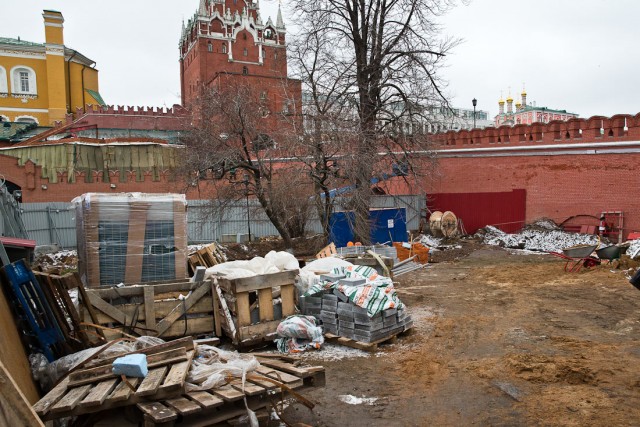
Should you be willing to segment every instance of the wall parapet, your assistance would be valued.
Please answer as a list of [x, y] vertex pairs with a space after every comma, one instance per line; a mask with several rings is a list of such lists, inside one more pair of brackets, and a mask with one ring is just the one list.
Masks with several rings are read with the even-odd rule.
[[567, 121], [552, 121], [548, 123], [519, 124], [514, 126], [501, 126], [497, 128], [492, 128], [452, 131], [431, 135], [436, 149], [473, 148], [481, 148], [500, 146], [528, 146], [559, 144], [628, 141], [640, 141], [640, 113], [635, 115], [619, 114], [611, 117], [595, 116], [588, 118], [574, 118]]

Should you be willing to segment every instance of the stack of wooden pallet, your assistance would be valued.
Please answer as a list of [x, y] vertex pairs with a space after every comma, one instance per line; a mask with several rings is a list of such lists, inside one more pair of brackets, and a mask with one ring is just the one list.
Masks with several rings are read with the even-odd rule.
[[272, 355], [259, 356], [260, 367], [254, 372], [248, 374], [244, 386], [240, 379], [229, 379], [227, 384], [210, 390], [190, 392], [186, 390], [186, 379], [197, 347], [191, 338], [183, 338], [136, 352], [146, 354], [150, 372], [144, 379], [120, 377], [111, 374], [111, 365], [115, 357], [102, 360], [86, 362], [81, 368], [72, 372], [32, 408], [44, 420], [48, 420], [99, 413], [106, 416], [111, 409], [122, 407], [135, 407], [139, 412], [138, 417], [144, 418], [145, 426], [172, 426], [178, 419], [182, 425], [206, 425], [198, 423], [205, 421], [207, 426], [231, 420], [246, 414], [244, 399], [253, 411], [270, 406], [274, 391], [298, 390], [309, 386], [324, 386], [324, 367], [299, 367], [294, 365], [291, 359]]
[[226, 262], [227, 258], [226, 256], [215, 243], [211, 243], [211, 244], [192, 252], [188, 253], [188, 260], [191, 276], [195, 273], [197, 267], [201, 266], [207, 268]]

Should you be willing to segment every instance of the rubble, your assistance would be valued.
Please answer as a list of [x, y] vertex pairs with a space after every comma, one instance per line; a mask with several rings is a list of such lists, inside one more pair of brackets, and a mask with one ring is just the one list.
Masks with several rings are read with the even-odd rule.
[[486, 244], [513, 249], [522, 249], [531, 251], [554, 252], [560, 252], [565, 248], [577, 245], [586, 244], [598, 244], [599, 240], [598, 236], [592, 235], [572, 233], [563, 231], [553, 224], [548, 220], [541, 220], [523, 229], [520, 233], [512, 234], [508, 234], [493, 226], [487, 226], [483, 229], [478, 231], [475, 236], [480, 239]]

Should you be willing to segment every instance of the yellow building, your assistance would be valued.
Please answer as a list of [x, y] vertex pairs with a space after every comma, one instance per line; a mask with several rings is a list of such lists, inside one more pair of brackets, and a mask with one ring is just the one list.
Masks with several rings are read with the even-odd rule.
[[105, 105], [99, 93], [98, 73], [94, 62], [80, 53], [64, 45], [63, 28], [64, 18], [59, 11], [44, 10], [45, 43], [41, 44], [15, 39], [0, 37], [0, 121], [23, 122], [36, 123], [41, 126], [51, 126], [57, 121], [64, 121], [67, 112], [75, 112], [76, 108], [84, 108], [85, 104]]

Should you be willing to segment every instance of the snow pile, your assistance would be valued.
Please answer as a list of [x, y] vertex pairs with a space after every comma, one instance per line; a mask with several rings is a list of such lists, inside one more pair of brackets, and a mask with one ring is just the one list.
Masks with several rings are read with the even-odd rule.
[[593, 235], [570, 233], [559, 230], [554, 224], [552, 229], [540, 225], [541, 222], [537, 222], [534, 227], [530, 227], [516, 234], [508, 234], [492, 226], [485, 227], [485, 232], [484, 236], [477, 234], [482, 237], [485, 244], [515, 249], [524, 249], [533, 251], [556, 252], [560, 252], [565, 248], [583, 244], [598, 244], [598, 237]]
[[640, 239], [635, 240], [631, 241], [631, 244], [627, 250], [626, 254], [630, 256], [633, 259], [637, 258], [640, 254]]
[[63, 250], [53, 253], [43, 254], [36, 257], [35, 264], [42, 267], [43, 271], [48, 272], [54, 270], [61, 272], [73, 271], [77, 270], [78, 258], [76, 250]]
[[378, 398], [368, 398], [364, 397], [360, 398], [352, 395], [339, 395], [338, 398], [343, 402], [352, 405], [358, 405], [362, 404], [369, 405], [374, 405]]

